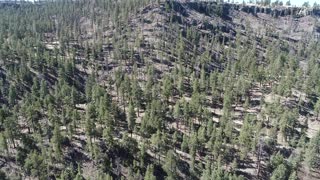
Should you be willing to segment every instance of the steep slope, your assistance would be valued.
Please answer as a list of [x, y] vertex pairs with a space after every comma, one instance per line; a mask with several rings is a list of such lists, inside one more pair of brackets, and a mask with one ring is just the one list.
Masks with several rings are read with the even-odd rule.
[[18, 5], [1, 5], [0, 14], [0, 86], [0, 152], [1, 168], [10, 178], [37, 179], [73, 179], [77, 178], [94, 179], [153, 179], [153, 175], [160, 179], [258, 179], [303, 178], [318, 179], [316, 159], [320, 156], [314, 151], [320, 125], [318, 115], [320, 111], [319, 48], [319, 9], [307, 10], [302, 8], [249, 6], [234, 4], [218, 4], [214, 2], [151, 1], [145, 0], [121, 1], [101, 0], [81, 1], [61, 1], [37, 5], [24, 4]]

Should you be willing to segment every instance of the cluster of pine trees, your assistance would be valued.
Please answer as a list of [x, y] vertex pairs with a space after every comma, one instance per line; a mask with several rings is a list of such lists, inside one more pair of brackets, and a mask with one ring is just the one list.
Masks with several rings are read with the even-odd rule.
[[[245, 179], [245, 176], [268, 177], [275, 180], [284, 179], [297, 180], [299, 170], [307, 167], [308, 171], [317, 171], [320, 167], [320, 132], [314, 133], [310, 140], [308, 122], [317, 121], [320, 111], [320, 47], [318, 42], [311, 39], [291, 44], [287, 40], [274, 38], [271, 33], [254, 33], [247, 23], [245, 30], [235, 29], [235, 36], [226, 33], [222, 26], [212, 26], [204, 20], [208, 28], [206, 33], [186, 21], [188, 17], [179, 12], [186, 8], [183, 4], [173, 1], [133, 0], [128, 1], [98, 0], [91, 1], [79, 0], [50, 2], [39, 5], [24, 4], [16, 5], [1, 5], [0, 10], [0, 156], [1, 165], [0, 179], [29, 177], [41, 179], [82, 179], [86, 178], [103, 179], [183, 179]], [[212, 3], [206, 8], [207, 16], [218, 18], [223, 4]], [[203, 3], [199, 2], [199, 7], [189, 7], [202, 12]], [[254, 172], [248, 175], [244, 172], [253, 165]], [[306, 61], [307, 65], [301, 67], [301, 61]], [[147, 12], [155, 9], [159, 11], [154, 13]]]

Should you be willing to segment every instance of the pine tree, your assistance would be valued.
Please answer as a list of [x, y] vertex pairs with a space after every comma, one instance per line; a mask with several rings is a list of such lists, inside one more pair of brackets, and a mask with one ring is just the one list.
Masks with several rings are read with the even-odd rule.
[[152, 145], [155, 147], [155, 151], [158, 155], [158, 160], [160, 164], [160, 157], [162, 145], [163, 145], [162, 140], [161, 132], [158, 129], [157, 133], [153, 134], [151, 138]]
[[91, 75], [91, 77], [90, 75], [86, 81], [86, 85], [85, 88], [86, 97], [87, 101], [91, 101], [92, 97], [92, 90], [95, 82], [94, 78], [95, 79], [93, 75]]
[[176, 145], [178, 141], [178, 134], [176, 130], [173, 135], [172, 142], [173, 140], [172, 145], [175, 150], [176, 149]]
[[188, 143], [189, 145], [189, 141], [188, 138], [186, 134], [183, 135], [183, 140], [181, 146], [181, 150], [184, 152], [188, 152], [189, 147]]
[[189, 142], [189, 147], [190, 151], [192, 151], [196, 152], [199, 146], [199, 141], [198, 137], [197, 132], [193, 132], [191, 135]]
[[296, 171], [293, 171], [290, 175], [288, 180], [298, 180], [298, 177]]
[[138, 81], [134, 77], [132, 84], [131, 82], [132, 87], [131, 88], [132, 90], [133, 102], [136, 108], [137, 108], [138, 116], [140, 116], [139, 112], [141, 107], [142, 107], [143, 101], [143, 91], [139, 85]]
[[320, 106], [320, 98], [316, 103], [314, 109], [315, 115], [317, 120], [319, 120]]
[[289, 111], [290, 110], [285, 110], [280, 119], [280, 130], [283, 136], [285, 141], [287, 141], [289, 137], [289, 139], [291, 139], [294, 133], [294, 130], [296, 125], [296, 121], [298, 118], [298, 114], [297, 110]]
[[249, 120], [250, 122], [250, 118], [249, 115], [247, 115], [243, 123], [238, 140], [240, 144], [240, 148], [241, 154], [240, 156], [242, 160], [245, 158], [246, 158], [247, 154], [248, 153], [251, 146], [252, 138], [251, 137], [251, 130], [250, 125], [251, 127]]
[[60, 130], [60, 125], [59, 127], [58, 123], [55, 123], [53, 134], [52, 141], [51, 140], [53, 147], [53, 151], [54, 149], [56, 159], [59, 160], [61, 159], [62, 151], [62, 147], [61, 149], [62, 143], [62, 136]]
[[112, 132], [112, 128], [110, 127], [108, 127], [104, 129], [103, 132], [103, 138], [104, 140], [111, 149], [113, 148], [114, 144], [113, 136]]
[[95, 105], [91, 103], [90, 103], [87, 108], [86, 113], [86, 118], [85, 116], [86, 120], [85, 118], [86, 121], [85, 126], [86, 134], [88, 138], [89, 142], [89, 146], [91, 144], [92, 138], [93, 137], [94, 137], [95, 132], [95, 128], [94, 124], [96, 117]]
[[154, 169], [153, 165], [148, 165], [147, 168], [144, 178], [144, 180], [156, 180], [156, 176], [154, 176], [153, 171], [154, 173]]
[[31, 89], [31, 94], [34, 99], [40, 98], [39, 97], [39, 91], [40, 87], [39, 83], [38, 78], [34, 77], [33, 79], [33, 83]]
[[80, 164], [78, 164], [78, 167], [76, 176], [74, 180], [82, 180], [83, 179], [82, 174], [82, 172]]
[[205, 169], [204, 169], [200, 178], [200, 180], [210, 180], [211, 178], [211, 173], [212, 165], [210, 161], [208, 156], [206, 156], [206, 160]]
[[285, 163], [285, 159], [284, 158], [280, 153], [279, 151], [278, 153], [275, 153], [277, 154], [271, 156], [270, 163], [272, 169], [275, 169], [280, 165]]
[[171, 97], [173, 89], [172, 81], [170, 77], [169, 76], [165, 76], [163, 82], [164, 80], [163, 85], [163, 94], [167, 103], [169, 102], [169, 98]]
[[204, 152], [205, 148], [205, 144], [207, 141], [206, 133], [206, 129], [205, 126], [203, 126], [199, 128], [197, 133], [198, 135], [198, 144], [200, 153]]
[[19, 137], [20, 133], [19, 131], [18, 118], [17, 116], [11, 116], [6, 118], [4, 123], [5, 131], [5, 135], [10, 141], [10, 142], [13, 146], [15, 149], [16, 145], [15, 140]]
[[47, 84], [45, 80], [41, 80], [40, 87], [40, 99], [42, 99], [42, 100], [46, 98], [44, 97], [46, 97], [48, 93]]
[[273, 180], [286, 180], [287, 178], [287, 171], [288, 171], [285, 165], [284, 164], [280, 164], [272, 173], [272, 175], [270, 179]]
[[10, 154], [9, 153], [9, 149], [6, 136], [5, 137], [4, 133], [0, 133], [0, 152], [5, 152], [6, 155]]
[[128, 128], [132, 135], [132, 131], [134, 130], [136, 118], [136, 114], [134, 110], [134, 107], [132, 102], [131, 100], [129, 104], [128, 117], [127, 115]]
[[179, 129], [179, 123], [181, 116], [181, 112], [180, 103], [181, 102], [177, 101], [174, 107], [173, 113], [173, 117], [177, 120], [174, 121], [176, 121], [177, 129]]
[[174, 152], [171, 150], [169, 150], [166, 155], [165, 164], [164, 162], [163, 168], [167, 174], [169, 179], [175, 179], [177, 175], [176, 172], [177, 164], [176, 160], [177, 162]]
[[12, 85], [11, 84], [9, 88], [8, 101], [10, 106], [13, 107], [15, 105], [17, 97], [16, 87], [15, 87]]
[[179, 92], [179, 96], [181, 97], [185, 90], [184, 83], [184, 77], [183, 76], [179, 76], [177, 88], [178, 92]]
[[310, 168], [319, 168], [320, 166], [320, 130], [310, 141], [308, 145], [308, 147], [306, 153], [306, 158], [307, 164], [308, 164]]
[[46, 177], [46, 166], [45, 161], [42, 156], [43, 155], [36, 153], [38, 152], [32, 151], [28, 156], [25, 161], [24, 167], [26, 170], [26, 172], [34, 177], [36, 177], [40, 179], [45, 179]]

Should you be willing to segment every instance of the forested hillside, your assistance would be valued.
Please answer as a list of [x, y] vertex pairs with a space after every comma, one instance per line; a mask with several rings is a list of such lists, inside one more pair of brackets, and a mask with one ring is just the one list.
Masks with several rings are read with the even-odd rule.
[[210, 1], [138, 0], [63, 0], [36, 4], [27, 3], [13, 4], [0, 3], [0, 179], [78, 179], [127, 179], [131, 180], [182, 179], [216, 180], [267, 179], [277, 180], [320, 179], [320, 23], [320, 7], [315, 4], [313, 8], [284, 6], [280, 4], [261, 3], [255, 5], [220, 3]]

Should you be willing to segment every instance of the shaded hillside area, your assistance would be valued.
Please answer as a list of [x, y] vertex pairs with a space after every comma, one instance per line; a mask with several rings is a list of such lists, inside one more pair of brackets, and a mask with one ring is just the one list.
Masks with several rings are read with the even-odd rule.
[[220, 179], [224, 180], [253, 179], [319, 179], [320, 161], [320, 82], [319, 9], [276, 6], [246, 5], [198, 1], [194, 2], [151, 0], [80, 0], [76, 1], [59, 1], [40, 4], [0, 4], [0, 179], [152, 179], [197, 179], [201, 180]]

